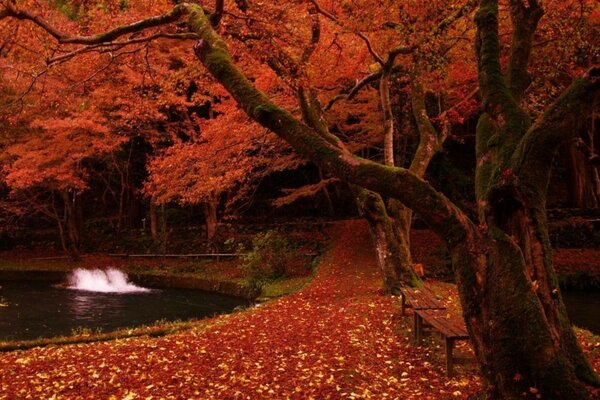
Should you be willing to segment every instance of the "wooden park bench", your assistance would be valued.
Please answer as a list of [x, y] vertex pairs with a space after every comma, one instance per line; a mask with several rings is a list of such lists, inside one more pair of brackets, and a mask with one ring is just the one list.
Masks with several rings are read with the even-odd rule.
[[413, 310], [422, 309], [444, 309], [446, 308], [442, 302], [426, 287], [416, 288], [405, 287], [401, 289], [401, 314], [406, 316], [405, 312], [406, 308], [413, 308]]
[[463, 362], [468, 360], [461, 358], [454, 358], [453, 351], [455, 342], [461, 340], [468, 340], [469, 336], [463, 319], [461, 316], [449, 313], [447, 310], [437, 309], [414, 309], [413, 329], [415, 341], [418, 345], [422, 340], [423, 334], [424, 323], [428, 324], [434, 329], [438, 331], [444, 339], [446, 363], [446, 373], [449, 378], [453, 376], [453, 368], [455, 363]]

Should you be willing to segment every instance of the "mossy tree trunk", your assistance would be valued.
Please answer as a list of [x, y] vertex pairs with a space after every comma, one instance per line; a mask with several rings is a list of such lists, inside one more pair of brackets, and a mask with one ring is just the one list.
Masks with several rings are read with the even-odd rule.
[[[420, 178], [424, 179], [427, 170], [434, 156], [440, 151], [447, 136], [447, 127], [445, 124], [441, 131], [436, 130], [429, 117], [426, 110], [424, 90], [420, 82], [416, 72], [411, 75], [411, 87], [410, 100], [412, 113], [416, 123], [419, 142], [408, 169]], [[395, 198], [390, 198], [387, 202], [387, 209], [388, 213], [393, 219], [393, 224], [396, 240], [402, 248], [402, 262], [412, 269], [413, 265], [410, 250], [410, 232], [412, 224], [413, 213], [411, 209], [405, 206]], [[415, 71], [419, 68], [418, 63], [415, 63]], [[391, 157], [386, 157], [387, 161]], [[386, 76], [383, 74], [382, 79]]]
[[568, 139], [568, 132], [576, 131], [581, 114], [589, 113], [589, 105], [599, 87], [598, 70], [592, 70], [582, 79], [576, 82], [534, 124], [519, 103], [530, 81], [527, 69], [535, 29], [544, 12], [537, 1], [510, 0], [510, 11], [513, 27], [512, 44], [507, 71], [502, 73], [498, 29], [498, 0], [483, 0], [476, 18], [479, 79], [484, 108], [477, 130], [477, 165], [476, 190], [480, 224], [485, 233], [487, 248], [486, 270], [480, 282], [479, 315], [466, 316], [480, 321], [481, 330], [478, 357], [490, 389], [488, 397], [494, 399], [517, 399], [532, 386], [545, 398], [560, 399], [587, 398], [586, 384], [599, 384], [598, 378], [585, 358], [572, 330], [561, 295], [552, 261], [552, 250], [549, 242], [545, 208], [547, 187], [553, 158], [559, 145]]

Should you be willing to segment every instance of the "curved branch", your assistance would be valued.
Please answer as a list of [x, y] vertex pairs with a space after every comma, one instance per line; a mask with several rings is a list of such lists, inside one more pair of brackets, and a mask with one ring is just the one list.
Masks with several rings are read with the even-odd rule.
[[[376, 81], [380, 79], [383, 73], [383, 70], [379, 70], [375, 72], [367, 75], [357, 82], [353, 88], [346, 94], [341, 94], [336, 96], [330, 100], [324, 108], [326, 111], [330, 109], [338, 101], [343, 99], [347, 100], [351, 100], [357, 95], [359, 91], [367, 85]], [[395, 74], [399, 73], [406, 74], [408, 73], [406, 69], [401, 65], [396, 65], [391, 69], [391, 74]]]
[[177, 5], [170, 11], [162, 15], [147, 18], [127, 25], [123, 25], [103, 33], [89, 36], [71, 36], [64, 33], [49, 24], [41, 17], [24, 10], [17, 9], [13, 4], [4, 5], [6, 7], [0, 15], [0, 18], [12, 17], [17, 19], [30, 21], [40, 27], [62, 44], [80, 44], [91, 45], [109, 42], [113, 41], [127, 34], [138, 32], [146, 29], [164, 25], [177, 21], [186, 13], [190, 5], [186, 3], [182, 3]]
[[190, 15], [190, 25], [193, 31], [202, 37], [195, 47], [196, 55], [208, 70], [225, 88], [250, 117], [288, 142], [298, 152], [335, 176], [343, 180], [398, 199], [421, 215], [433, 229], [445, 239], [451, 248], [473, 236], [473, 227], [471, 221], [452, 202], [427, 183], [408, 170], [401, 168], [388, 167], [355, 156], [330, 143], [313, 130], [295, 118], [291, 114], [272, 103], [265, 94], [259, 91], [232, 62], [225, 42], [214, 32], [200, 7], [192, 6], [193, 10]]
[[442, 129], [439, 133], [433, 125], [427, 113], [425, 101], [425, 94], [422, 86], [416, 77], [413, 77], [413, 82], [411, 86], [411, 106], [413, 115], [417, 124], [419, 136], [419, 143], [409, 169], [419, 177], [424, 177], [427, 169], [432, 159], [437, 152], [440, 151], [447, 136], [447, 129]]

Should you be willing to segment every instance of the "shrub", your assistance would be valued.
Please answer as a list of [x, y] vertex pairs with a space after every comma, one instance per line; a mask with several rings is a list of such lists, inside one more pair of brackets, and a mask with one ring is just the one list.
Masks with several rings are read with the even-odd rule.
[[252, 249], [242, 257], [242, 268], [247, 279], [255, 286], [261, 286], [264, 282], [282, 277], [291, 274], [299, 258], [299, 252], [291, 242], [287, 238], [277, 231], [270, 231], [254, 235], [252, 242]]

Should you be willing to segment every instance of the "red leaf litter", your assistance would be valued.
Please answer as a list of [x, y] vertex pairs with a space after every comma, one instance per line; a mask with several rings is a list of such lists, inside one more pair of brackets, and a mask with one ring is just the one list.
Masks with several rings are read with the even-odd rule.
[[[214, 318], [206, 325], [158, 338], [143, 337], [99, 343], [48, 347], [0, 354], [0, 398], [17, 399], [404, 399], [465, 399], [481, 390], [481, 381], [474, 367], [459, 367], [457, 377], [447, 380], [444, 373], [440, 343], [432, 340], [417, 348], [411, 342], [409, 316], [400, 317], [398, 298], [381, 295], [379, 278], [373, 250], [364, 224], [360, 220], [336, 225], [333, 232], [338, 238], [321, 263], [318, 274], [310, 285], [296, 294], [241, 312]], [[582, 342], [597, 369], [600, 365], [600, 344], [597, 337], [583, 333]], [[447, 301], [457, 301], [452, 285], [433, 283], [436, 290], [444, 291]], [[457, 350], [471, 352], [467, 344]]]

